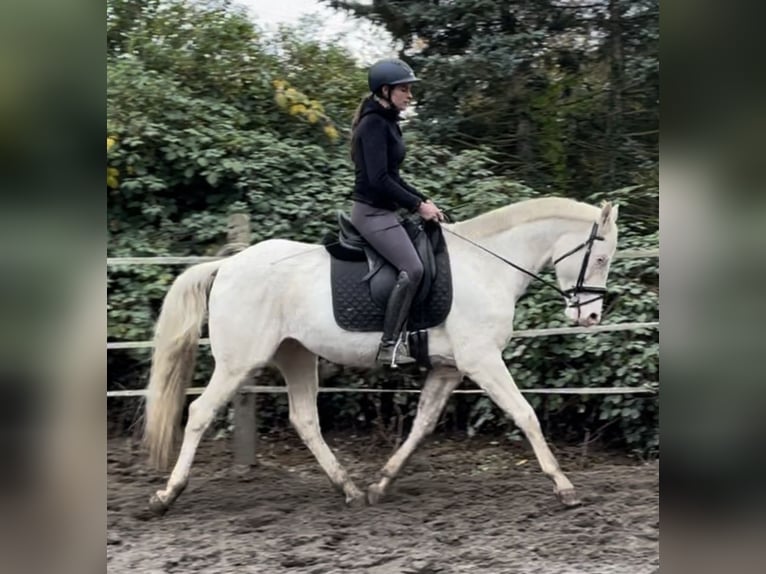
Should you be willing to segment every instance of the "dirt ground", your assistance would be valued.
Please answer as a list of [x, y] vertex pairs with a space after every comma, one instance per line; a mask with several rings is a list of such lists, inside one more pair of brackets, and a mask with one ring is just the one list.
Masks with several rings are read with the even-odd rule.
[[[430, 440], [413, 458], [387, 499], [376, 507], [346, 508], [342, 496], [334, 491], [308, 451], [294, 439], [260, 439], [257, 465], [249, 468], [234, 467], [228, 440], [203, 440], [188, 487], [164, 518], [147, 519], [143, 512], [150, 495], [164, 484], [167, 475], [150, 470], [134, 440], [110, 440], [108, 454], [108, 531], [107, 564], [109, 573], [269, 573], [323, 574], [337, 572], [383, 574], [531, 573], [548, 574], [659, 573], [659, 463], [640, 463], [606, 455], [590, 455], [584, 460], [577, 451], [555, 451], [566, 473], [578, 489], [583, 505], [567, 510], [552, 495], [552, 486], [525, 447], [487, 440]], [[391, 450], [371, 445], [369, 437], [330, 437], [328, 441], [360, 487], [366, 487]]]

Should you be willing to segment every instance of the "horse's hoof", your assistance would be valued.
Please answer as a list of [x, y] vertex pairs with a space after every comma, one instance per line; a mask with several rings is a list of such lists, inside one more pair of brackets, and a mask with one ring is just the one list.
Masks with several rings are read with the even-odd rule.
[[168, 511], [169, 505], [162, 501], [158, 493], [156, 493], [150, 498], [149, 505], [149, 509], [152, 514], [156, 516], [162, 516]]
[[571, 507], [577, 506], [581, 504], [579, 499], [574, 488], [570, 488], [566, 489], [560, 490], [556, 493], [560, 501], [564, 506]]
[[366, 506], [367, 502], [364, 493], [360, 491], [346, 496], [346, 505], [350, 508], [360, 508]]
[[377, 484], [373, 484], [369, 486], [367, 494], [367, 500], [370, 505], [376, 505], [383, 499], [384, 493], [383, 489]]

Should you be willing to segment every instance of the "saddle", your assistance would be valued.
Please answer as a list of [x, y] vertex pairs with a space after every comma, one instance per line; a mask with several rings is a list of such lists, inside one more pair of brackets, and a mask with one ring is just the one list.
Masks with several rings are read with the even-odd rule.
[[[355, 228], [346, 213], [338, 212], [338, 236], [328, 235], [322, 240], [331, 258], [331, 274], [333, 309], [336, 322], [343, 329], [360, 332], [382, 331], [383, 319], [388, 298], [398, 277], [398, 271], [369, 244]], [[441, 228], [438, 223], [424, 221], [419, 217], [403, 219], [402, 224], [411, 239], [424, 266], [424, 275], [412, 305], [407, 325], [409, 332], [427, 329], [442, 324], [449, 312], [452, 300], [452, 286], [449, 256]]]
[[[347, 215], [339, 211], [338, 216], [339, 231], [337, 240], [340, 250], [331, 246], [327, 248], [333, 256], [346, 261], [367, 261], [368, 271], [361, 280], [369, 283], [371, 296], [374, 302], [385, 308], [390, 293], [397, 279], [398, 271], [367, 242], [356, 229]], [[414, 245], [424, 268], [424, 273], [418, 291], [415, 296], [414, 303], [422, 302], [428, 294], [436, 274], [436, 262], [432, 246], [422, 220], [418, 222], [410, 219], [404, 219], [402, 224]]]

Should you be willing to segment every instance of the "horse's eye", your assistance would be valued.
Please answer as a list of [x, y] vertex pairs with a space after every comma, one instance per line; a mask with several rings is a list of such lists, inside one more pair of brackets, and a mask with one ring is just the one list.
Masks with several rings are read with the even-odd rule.
[[608, 261], [608, 257], [604, 255], [601, 255], [596, 257], [595, 261], [597, 265], [602, 266], [606, 265], [607, 261]]

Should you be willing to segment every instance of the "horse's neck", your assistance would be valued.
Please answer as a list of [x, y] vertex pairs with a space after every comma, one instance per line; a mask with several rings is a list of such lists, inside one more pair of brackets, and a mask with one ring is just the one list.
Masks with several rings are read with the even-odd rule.
[[[570, 231], [575, 223], [556, 218], [547, 218], [521, 224], [482, 238], [476, 241], [488, 249], [532, 273], [538, 274], [546, 264], [550, 261], [554, 246], [563, 233]], [[513, 277], [513, 289], [517, 298], [522, 295], [532, 280], [530, 276], [514, 269], [509, 266], [509, 270]]]

